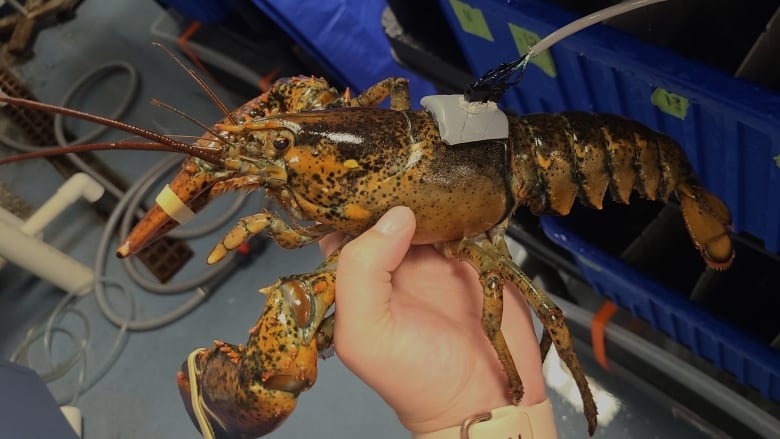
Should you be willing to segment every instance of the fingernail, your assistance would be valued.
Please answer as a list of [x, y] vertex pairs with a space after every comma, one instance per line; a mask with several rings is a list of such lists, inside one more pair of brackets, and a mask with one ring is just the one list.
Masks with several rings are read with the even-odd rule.
[[374, 228], [379, 232], [386, 235], [393, 235], [400, 231], [408, 220], [407, 218], [409, 209], [404, 207], [396, 207], [385, 213], [375, 225]]

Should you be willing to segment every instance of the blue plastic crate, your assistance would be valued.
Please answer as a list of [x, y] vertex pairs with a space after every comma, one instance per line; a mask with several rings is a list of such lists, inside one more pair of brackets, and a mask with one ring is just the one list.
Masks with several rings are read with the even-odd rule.
[[381, 25], [381, 14], [386, 5], [385, 0], [300, 0], [293, 2], [284, 2], [265, 0], [252, 0], [255, 5], [281, 27], [337, 81], [359, 92], [390, 76], [409, 77], [412, 106], [419, 108], [419, 100], [426, 95], [435, 94], [435, 89], [431, 83], [404, 68], [393, 57], [389, 42]]
[[[595, 290], [681, 344], [689, 348], [694, 354], [710, 361], [715, 367], [732, 374], [738, 382], [752, 387], [759, 391], [763, 397], [780, 402], [780, 354], [758, 340], [696, 305], [683, 294], [663, 285], [629, 266], [617, 257], [606, 252], [593, 243], [585, 240], [570, 227], [571, 218], [553, 217], [542, 217], [541, 222], [545, 234], [554, 242], [572, 253], [583, 275]], [[749, 292], [733, 292], [744, 300]]]
[[[553, 45], [548, 54], [538, 56], [528, 69], [521, 83], [505, 97], [504, 106], [519, 113], [577, 110], [620, 114], [639, 121], [669, 135], [681, 144], [705, 186], [722, 198], [732, 211], [736, 231], [744, 231], [762, 240], [769, 251], [780, 252], [780, 95], [684, 58], [662, 48], [642, 42], [627, 34], [604, 26], [594, 26]], [[578, 17], [557, 7], [538, 0], [439, 0], [474, 74], [478, 76], [501, 63], [519, 58], [519, 46], [530, 44]]]
[[175, 9], [184, 15], [191, 19], [206, 23], [217, 23], [223, 20], [228, 14], [232, 8], [229, 2], [218, 0], [162, 0], [163, 3]]

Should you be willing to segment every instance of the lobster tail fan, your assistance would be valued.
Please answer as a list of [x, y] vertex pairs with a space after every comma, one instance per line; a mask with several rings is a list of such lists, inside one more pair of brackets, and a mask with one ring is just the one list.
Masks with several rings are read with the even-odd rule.
[[702, 256], [709, 267], [718, 270], [726, 270], [731, 264], [735, 254], [733, 244], [729, 235], [731, 224], [731, 215], [726, 205], [713, 194], [698, 186], [682, 185], [678, 189], [678, 194], [680, 201], [683, 217], [688, 231], [696, 248], [700, 250]]

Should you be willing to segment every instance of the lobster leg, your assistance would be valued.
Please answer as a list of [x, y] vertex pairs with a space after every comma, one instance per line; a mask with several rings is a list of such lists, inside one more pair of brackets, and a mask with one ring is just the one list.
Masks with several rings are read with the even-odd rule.
[[503, 296], [504, 280], [500, 273], [494, 270], [482, 271], [480, 278], [483, 288], [484, 300], [482, 314], [482, 325], [497, 354], [509, 381], [509, 387], [512, 393], [512, 399], [515, 404], [519, 403], [523, 395], [523, 385], [512, 356], [505, 339], [500, 329], [503, 315]]
[[498, 259], [501, 272], [519, 289], [538, 317], [549, 337], [542, 337], [540, 344], [543, 359], [552, 341], [560, 357], [568, 367], [580, 392], [590, 435], [594, 434], [597, 423], [597, 409], [585, 375], [575, 353], [573, 340], [565, 323], [563, 312], [546, 293], [535, 286], [533, 282], [508, 256]]
[[[320, 357], [324, 359], [333, 355], [334, 351], [334, 341], [335, 319], [336, 313], [333, 312], [322, 320], [317, 329], [314, 336], [317, 344], [317, 347]], [[321, 263], [313, 273], [327, 273], [325, 272], [335, 273], [339, 256], [340, 256], [341, 250], [348, 240], [345, 240], [340, 247], [328, 256], [323, 263]], [[334, 289], [328, 293], [335, 299], [335, 282], [328, 284], [328, 287]]]
[[292, 249], [304, 246], [334, 231], [333, 227], [325, 224], [317, 224], [307, 227], [294, 229], [282, 220], [278, 215], [269, 212], [265, 212], [248, 216], [241, 219], [212, 250], [208, 257], [207, 262], [211, 264], [217, 263], [225, 257], [228, 252], [236, 248], [252, 236], [268, 230], [268, 235], [283, 248]]
[[501, 330], [501, 324], [503, 313], [503, 293], [504, 279], [501, 273], [496, 270], [497, 265], [495, 256], [490, 254], [490, 250], [486, 250], [482, 245], [490, 245], [488, 241], [482, 238], [477, 242], [474, 238], [445, 243], [441, 248], [445, 256], [467, 261], [477, 270], [483, 288], [484, 298], [481, 323], [487, 336], [497, 353], [508, 380], [513, 402], [517, 404], [521, 401], [523, 394], [523, 384]]
[[317, 342], [317, 346], [320, 357], [324, 359], [333, 355], [335, 319], [335, 312], [326, 318], [325, 318], [317, 330], [315, 337]]
[[552, 343], [552, 339], [548, 331], [544, 331], [541, 338], [540, 343], [540, 355], [543, 362], [545, 360], [550, 348]]
[[408, 85], [408, 79], [395, 77], [390, 77], [379, 82], [371, 86], [354, 98], [349, 98], [348, 93], [343, 97], [336, 100], [329, 106], [334, 107], [346, 106], [353, 107], [374, 107], [380, 104], [386, 97], [390, 96], [390, 108], [396, 110], [408, 110], [411, 108]]
[[485, 237], [470, 238], [444, 244], [443, 249], [445, 255], [467, 261], [480, 273], [480, 278], [486, 291], [483, 315], [487, 314], [487, 319], [483, 318], [483, 326], [497, 352], [509, 381], [509, 387], [516, 404], [522, 396], [522, 385], [510, 353], [502, 335], [493, 339], [493, 334], [500, 334], [501, 316], [492, 314], [501, 312], [502, 307], [495, 302], [503, 300], [494, 290], [503, 287], [503, 280], [509, 281], [518, 288], [541, 322], [549, 336], [543, 336], [540, 345], [543, 359], [549, 347], [551, 341], [571, 372], [582, 396], [585, 414], [588, 424], [588, 431], [592, 435], [595, 430], [597, 422], [597, 409], [585, 375], [574, 351], [573, 341], [564, 320], [563, 312], [546, 294], [535, 286], [532, 281], [511, 259], [500, 233], [491, 233], [493, 242]]
[[[491, 241], [498, 251], [500, 255], [505, 255], [511, 258], [511, 254], [504, 238], [506, 229], [506, 225], [502, 223], [496, 226], [488, 232], [488, 236], [491, 237]], [[539, 345], [540, 349], [540, 355], [542, 362], [546, 359], [546, 356], [552, 343], [552, 338], [549, 331], [543, 331]], [[525, 278], [529, 278], [518, 266], [515, 271], [520, 272]], [[513, 261], [511, 265], [515, 265]]]

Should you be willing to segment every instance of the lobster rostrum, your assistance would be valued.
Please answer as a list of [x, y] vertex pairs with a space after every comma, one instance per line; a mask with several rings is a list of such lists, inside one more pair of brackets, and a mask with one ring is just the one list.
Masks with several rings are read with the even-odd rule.
[[[448, 145], [441, 140], [435, 118], [426, 111], [410, 111], [407, 81], [396, 77], [382, 81], [355, 98], [338, 94], [322, 80], [300, 77], [278, 81], [270, 90], [227, 116], [199, 140], [190, 145], [118, 122], [29, 101], [0, 97], [0, 101], [58, 112], [99, 122], [148, 138], [156, 143], [95, 145], [90, 148], [131, 148], [176, 150], [190, 155], [168, 188], [167, 201], [158, 201], [116, 251], [120, 257], [131, 255], [195, 213], [224, 191], [264, 189], [294, 219], [316, 222], [308, 226], [287, 223], [275, 212], [261, 212], [244, 218], [214, 247], [207, 262], [216, 263], [250, 236], [264, 232], [285, 248], [302, 247], [336, 230], [355, 236], [366, 230], [393, 206], [406, 205], [414, 211], [417, 222], [414, 244], [433, 244], [446, 256], [467, 261], [478, 271], [484, 292], [483, 325], [508, 378], [508, 390], [515, 404], [521, 400], [524, 388], [500, 329], [504, 282], [516, 285], [545, 327], [540, 343], [543, 359], [552, 343], [568, 366], [581, 393], [590, 434], [595, 431], [597, 410], [560, 309], [512, 261], [503, 237], [509, 216], [523, 205], [536, 214], [567, 214], [576, 199], [600, 210], [607, 189], [615, 200], [626, 204], [633, 189], [648, 198], [666, 201], [674, 191], [678, 197], [690, 236], [710, 268], [727, 269], [734, 255], [729, 233], [730, 217], [727, 207], [698, 183], [684, 154], [674, 141], [637, 123], [616, 116], [581, 113], [537, 114], [509, 118], [509, 138]], [[285, 277], [260, 291], [267, 295], [266, 305], [245, 346], [218, 341], [209, 349], [195, 350], [178, 374], [178, 384], [190, 415], [203, 433], [228, 438], [258, 437], [275, 429], [294, 409], [297, 396], [316, 381], [317, 354], [331, 345], [334, 314], [327, 314], [334, 301], [336, 251], [311, 273]], [[373, 108], [390, 95], [390, 109]]]

